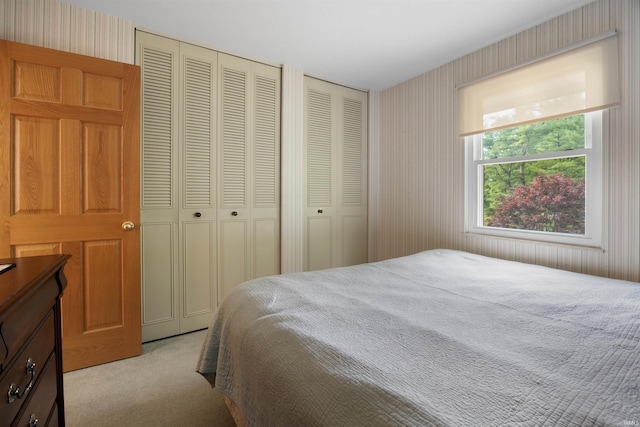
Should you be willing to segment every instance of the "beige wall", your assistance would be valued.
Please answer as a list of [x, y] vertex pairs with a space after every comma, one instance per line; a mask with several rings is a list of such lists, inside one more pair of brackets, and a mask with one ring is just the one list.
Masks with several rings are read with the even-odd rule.
[[[636, 0], [600, 0], [525, 31], [384, 91], [371, 95], [371, 170], [370, 259], [374, 261], [439, 247], [466, 250], [476, 253], [594, 274], [636, 281], [640, 280], [640, 2]], [[468, 235], [464, 235], [464, 143], [457, 135], [457, 105], [455, 85], [606, 31], [611, 29], [619, 30], [622, 96], [622, 105], [604, 112], [603, 156], [604, 160], [604, 251]]]
[[0, 0], [0, 39], [23, 43], [133, 64], [134, 60], [134, 24], [129, 21], [89, 10], [55, 0]]

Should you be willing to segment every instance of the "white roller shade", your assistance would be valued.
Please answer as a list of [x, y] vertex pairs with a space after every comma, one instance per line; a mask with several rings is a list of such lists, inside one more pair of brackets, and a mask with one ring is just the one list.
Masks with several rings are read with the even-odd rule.
[[460, 135], [464, 136], [517, 125], [606, 108], [618, 104], [620, 99], [620, 94], [618, 70], [617, 37], [611, 36], [602, 39], [467, 85], [459, 88], [459, 105]]

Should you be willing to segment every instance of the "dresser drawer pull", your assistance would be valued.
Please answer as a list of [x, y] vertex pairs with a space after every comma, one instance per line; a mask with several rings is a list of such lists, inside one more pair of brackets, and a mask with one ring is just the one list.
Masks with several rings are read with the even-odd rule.
[[38, 419], [36, 418], [35, 414], [31, 414], [29, 420], [29, 427], [36, 427], [38, 423]]
[[11, 383], [8, 392], [8, 403], [13, 403], [16, 397], [21, 400], [31, 389], [33, 387], [35, 375], [35, 369], [36, 365], [32, 358], [28, 358], [26, 365], [26, 373], [31, 376], [29, 382], [22, 391], [13, 383]]

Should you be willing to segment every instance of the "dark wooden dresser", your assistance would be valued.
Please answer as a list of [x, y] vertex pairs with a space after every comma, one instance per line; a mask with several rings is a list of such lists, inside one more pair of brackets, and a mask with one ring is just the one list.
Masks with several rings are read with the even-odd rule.
[[64, 412], [62, 372], [60, 297], [67, 283], [62, 270], [70, 255], [49, 255], [0, 260], [0, 264], [16, 263], [15, 267], [0, 274], [0, 426], [64, 426]]

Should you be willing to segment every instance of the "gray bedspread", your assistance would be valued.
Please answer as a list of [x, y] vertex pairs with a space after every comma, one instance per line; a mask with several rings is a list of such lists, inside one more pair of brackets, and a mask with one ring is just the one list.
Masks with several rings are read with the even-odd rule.
[[235, 401], [250, 426], [557, 426], [640, 426], [640, 285], [447, 250], [434, 250], [396, 259], [350, 267], [262, 278], [241, 284], [222, 303], [207, 336], [197, 368], [215, 387]]

